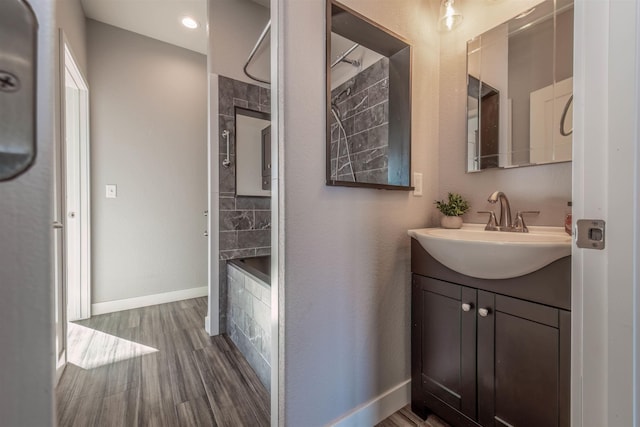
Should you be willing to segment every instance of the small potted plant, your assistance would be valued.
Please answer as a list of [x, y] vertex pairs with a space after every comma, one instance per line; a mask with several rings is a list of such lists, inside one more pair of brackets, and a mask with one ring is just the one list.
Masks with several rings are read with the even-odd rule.
[[461, 228], [463, 222], [461, 216], [467, 212], [470, 208], [469, 203], [460, 195], [456, 193], [448, 193], [448, 201], [435, 201], [437, 209], [445, 216], [441, 218], [441, 227], [443, 228], [456, 229]]

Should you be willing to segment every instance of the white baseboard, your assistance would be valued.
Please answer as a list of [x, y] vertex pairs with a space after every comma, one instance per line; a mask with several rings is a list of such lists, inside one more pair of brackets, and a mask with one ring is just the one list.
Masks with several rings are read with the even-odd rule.
[[411, 380], [407, 380], [388, 390], [382, 394], [359, 406], [344, 416], [329, 424], [330, 426], [345, 427], [372, 427], [403, 407], [410, 403]]
[[211, 326], [209, 318], [209, 316], [205, 316], [205, 331], [211, 336], [212, 336], [211, 331]]
[[206, 296], [208, 295], [208, 286], [193, 288], [144, 296], [118, 300], [111, 301], [92, 304], [91, 309], [91, 315], [97, 315], [121, 311], [131, 309], [172, 302], [188, 299]]
[[66, 350], [62, 352], [62, 354], [56, 364], [56, 373], [54, 387], [58, 385], [60, 378], [62, 375], [66, 367], [67, 363], [67, 361]]

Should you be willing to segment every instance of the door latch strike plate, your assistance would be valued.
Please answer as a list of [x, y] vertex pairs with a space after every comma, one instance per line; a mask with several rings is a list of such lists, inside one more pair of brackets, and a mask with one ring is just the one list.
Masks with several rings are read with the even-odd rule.
[[601, 250], [605, 248], [605, 221], [596, 219], [581, 219], [576, 222], [576, 243], [578, 248], [593, 249]]

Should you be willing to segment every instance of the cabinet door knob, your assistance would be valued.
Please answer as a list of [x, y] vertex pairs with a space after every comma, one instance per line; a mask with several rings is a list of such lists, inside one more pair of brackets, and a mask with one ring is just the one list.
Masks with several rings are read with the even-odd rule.
[[489, 309], [485, 308], [481, 308], [478, 310], [478, 314], [482, 317], [487, 317], [489, 313]]
[[468, 312], [472, 309], [471, 304], [467, 303], [463, 303], [461, 307], [464, 312]]

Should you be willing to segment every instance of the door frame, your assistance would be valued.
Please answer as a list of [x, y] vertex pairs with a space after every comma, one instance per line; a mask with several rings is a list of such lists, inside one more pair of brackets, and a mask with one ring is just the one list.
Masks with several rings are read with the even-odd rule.
[[572, 406], [571, 425], [639, 425], [640, 361], [638, 347], [640, 336], [640, 290], [638, 272], [640, 245], [639, 199], [640, 177], [640, 161], [638, 147], [640, 100], [640, 3], [633, 1], [611, 0], [575, 0], [574, 78], [573, 219], [604, 219], [606, 223], [605, 250], [578, 249], [574, 244], [572, 252]]
[[[90, 198], [91, 194], [90, 167], [89, 87], [86, 79], [78, 66], [69, 42], [63, 31], [60, 29], [60, 117], [62, 162], [65, 173], [63, 180], [66, 184], [66, 155], [66, 85], [65, 81], [67, 72], [71, 75], [80, 92], [80, 129], [79, 133], [80, 179], [80, 207], [78, 217], [80, 224], [80, 246], [79, 250], [80, 258], [78, 262], [80, 270], [80, 282], [77, 289], [66, 289], [66, 300], [67, 314], [70, 307], [75, 310], [74, 320], [90, 318], [91, 313], [91, 225]], [[65, 277], [65, 284], [68, 284], [67, 280], [70, 261], [67, 255], [69, 242], [65, 239], [64, 247], [65, 259], [64, 273]], [[63, 198], [66, 202], [68, 188], [64, 184]], [[68, 209], [64, 202], [64, 222], [66, 223]]]

